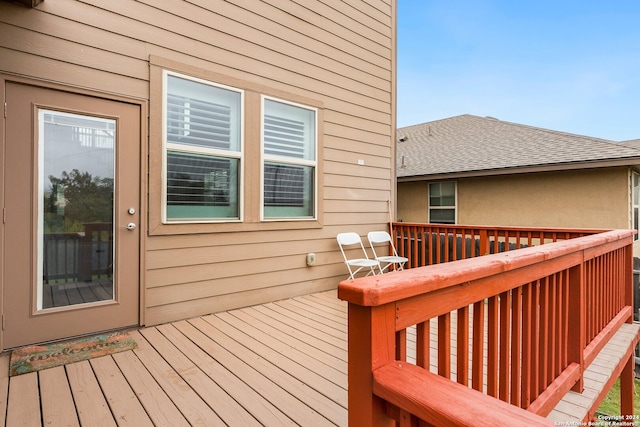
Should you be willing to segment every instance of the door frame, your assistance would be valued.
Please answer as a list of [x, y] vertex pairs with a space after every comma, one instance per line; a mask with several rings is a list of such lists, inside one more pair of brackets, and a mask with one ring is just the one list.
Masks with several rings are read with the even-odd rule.
[[[138, 221], [139, 233], [139, 260], [138, 283], [139, 291], [138, 324], [141, 326], [145, 324], [145, 310], [146, 242], [148, 223], [148, 184], [147, 180], [148, 172], [148, 100], [97, 91], [91, 89], [69, 86], [32, 78], [7, 74], [0, 72], [0, 129], [0, 165], [4, 165], [5, 160], [6, 134], [6, 95], [5, 91], [6, 85], [10, 82], [29, 85], [41, 88], [61, 91], [76, 95], [89, 96], [106, 100], [131, 104], [138, 106], [140, 114], [139, 121], [140, 137], [139, 146], [140, 154], [139, 175], [138, 179], [140, 196]], [[7, 179], [3, 168], [0, 178], [0, 205], [2, 222], [0, 226], [0, 266], [4, 265], [5, 256], [4, 249], [5, 238], [4, 231], [5, 184]], [[3, 332], [5, 323], [4, 318], [5, 290], [4, 275], [0, 274], [0, 312], [1, 319], [0, 326]], [[5, 350], [4, 339], [4, 333], [0, 331], [0, 351]]]

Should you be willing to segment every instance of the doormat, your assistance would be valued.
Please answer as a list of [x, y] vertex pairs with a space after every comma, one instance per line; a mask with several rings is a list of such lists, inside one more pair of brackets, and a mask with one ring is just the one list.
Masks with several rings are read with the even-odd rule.
[[36, 345], [13, 350], [11, 355], [9, 376], [14, 376], [67, 364], [137, 348], [137, 342], [126, 332], [115, 332], [70, 341], [54, 343], [47, 345]]

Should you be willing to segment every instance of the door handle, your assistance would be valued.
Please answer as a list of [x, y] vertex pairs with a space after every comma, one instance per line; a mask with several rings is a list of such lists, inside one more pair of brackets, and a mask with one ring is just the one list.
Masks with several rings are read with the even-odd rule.
[[127, 230], [131, 231], [135, 230], [136, 226], [136, 224], [132, 222], [130, 223], [128, 223], [126, 227], [127, 229]]

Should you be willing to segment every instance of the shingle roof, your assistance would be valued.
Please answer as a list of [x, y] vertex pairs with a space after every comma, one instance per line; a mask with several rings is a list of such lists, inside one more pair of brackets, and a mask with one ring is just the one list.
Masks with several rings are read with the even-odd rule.
[[600, 162], [616, 160], [633, 164], [640, 163], [640, 149], [613, 141], [555, 131], [502, 121], [494, 118], [469, 115], [462, 115], [397, 129], [397, 173], [399, 177], [464, 173], [470, 175], [475, 172], [484, 174], [515, 169], [528, 169], [538, 166], [559, 168], [580, 165], [587, 167], [595, 166]]
[[622, 144], [626, 146], [635, 148], [640, 149], [640, 139], [635, 139], [633, 140], [623, 141]]

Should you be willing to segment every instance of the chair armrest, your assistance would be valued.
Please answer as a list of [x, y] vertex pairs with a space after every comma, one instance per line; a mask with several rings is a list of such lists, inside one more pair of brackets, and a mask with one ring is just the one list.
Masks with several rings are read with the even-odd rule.
[[373, 391], [375, 395], [433, 425], [462, 426], [496, 426], [500, 425], [523, 426], [554, 426], [553, 422], [520, 408], [474, 390], [432, 373], [420, 367], [402, 362], [394, 361], [373, 371]]

